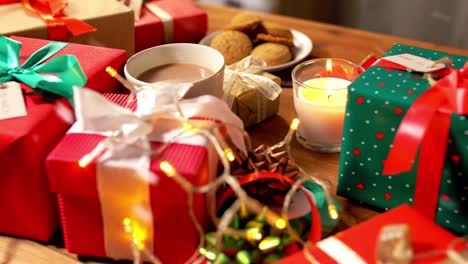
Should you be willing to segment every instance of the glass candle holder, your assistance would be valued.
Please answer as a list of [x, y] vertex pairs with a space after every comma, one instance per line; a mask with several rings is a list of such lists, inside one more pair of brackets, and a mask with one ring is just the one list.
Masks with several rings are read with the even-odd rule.
[[297, 140], [304, 146], [312, 150], [323, 152], [339, 152], [341, 149], [341, 143], [343, 126], [348, 93], [348, 85], [358, 77], [364, 71], [363, 67], [343, 59], [326, 58], [310, 60], [302, 63], [296, 66], [292, 73], [294, 96], [294, 104], [296, 112], [301, 122], [296, 134]]

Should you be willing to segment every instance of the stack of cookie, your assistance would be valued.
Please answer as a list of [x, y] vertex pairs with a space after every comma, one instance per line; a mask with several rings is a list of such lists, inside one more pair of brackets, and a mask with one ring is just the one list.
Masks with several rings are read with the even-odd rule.
[[291, 49], [294, 45], [293, 40], [293, 35], [289, 29], [273, 23], [263, 21], [257, 16], [251, 13], [243, 12], [233, 17], [230, 23], [223, 32], [218, 35], [211, 41], [210, 46], [221, 52], [224, 56], [227, 65], [235, 63], [252, 54], [261, 57], [267, 64], [267, 66], [273, 66], [286, 63], [293, 59], [293, 55]]

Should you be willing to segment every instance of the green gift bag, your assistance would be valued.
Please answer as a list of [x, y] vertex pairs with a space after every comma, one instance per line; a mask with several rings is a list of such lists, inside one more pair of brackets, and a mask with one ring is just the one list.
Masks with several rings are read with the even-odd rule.
[[[415, 163], [410, 171], [388, 176], [382, 176], [383, 168], [401, 121], [409, 108], [420, 95], [431, 87], [426, 78], [420, 73], [399, 70], [377, 66], [373, 66], [349, 86], [349, 95], [344, 126], [338, 183], [337, 194], [379, 209], [388, 210], [404, 203], [413, 204], [417, 172], [419, 164]], [[441, 179], [435, 218], [437, 223], [457, 233], [468, 234], [468, 122], [466, 122], [466, 115], [452, 114], [448, 142], [440, 142], [447, 145]], [[397, 44], [383, 57], [406, 53], [433, 60], [449, 57], [455, 69], [462, 68], [468, 58], [436, 51], [417, 48], [400, 44]], [[431, 166], [431, 164], [421, 164], [421, 166]]]

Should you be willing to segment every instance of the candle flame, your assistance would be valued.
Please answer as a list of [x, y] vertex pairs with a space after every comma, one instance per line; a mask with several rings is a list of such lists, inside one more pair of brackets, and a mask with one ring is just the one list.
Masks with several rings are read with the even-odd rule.
[[[326, 93], [329, 101], [331, 100], [333, 92], [331, 87], [328, 81], [326, 86], [327, 90]], [[332, 63], [331, 59], [327, 59], [326, 62], [326, 71], [327, 73], [331, 73], [332, 71]]]
[[328, 73], [332, 72], [332, 63], [331, 59], [327, 59], [326, 62], [326, 72]]

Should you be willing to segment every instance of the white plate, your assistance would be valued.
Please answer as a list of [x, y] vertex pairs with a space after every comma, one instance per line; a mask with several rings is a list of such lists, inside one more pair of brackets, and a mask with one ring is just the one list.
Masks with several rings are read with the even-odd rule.
[[[286, 63], [274, 66], [266, 67], [262, 70], [269, 72], [274, 72], [282, 70], [293, 66], [301, 61], [309, 55], [313, 48], [313, 44], [311, 40], [306, 35], [301, 32], [291, 29], [293, 37], [294, 46], [292, 49], [294, 55], [293, 60]], [[204, 37], [199, 43], [203, 45], [209, 46], [213, 38], [223, 31], [216, 31]]]

